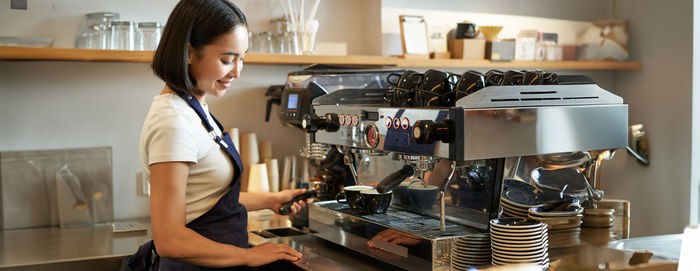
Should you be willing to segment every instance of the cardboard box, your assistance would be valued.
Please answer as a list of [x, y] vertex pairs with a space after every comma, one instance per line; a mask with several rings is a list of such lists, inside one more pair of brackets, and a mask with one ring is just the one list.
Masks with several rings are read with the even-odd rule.
[[515, 42], [514, 40], [499, 40], [501, 41], [486, 42], [486, 58], [495, 61], [510, 61], [514, 60]]
[[562, 59], [565, 60], [577, 60], [577, 55], [578, 47], [575, 45], [563, 45], [562, 48], [562, 55], [563, 55]]
[[430, 54], [430, 58], [433, 59], [450, 59], [450, 52], [431, 52]]
[[452, 39], [448, 44], [449, 50], [451, 54], [451, 58], [456, 59], [471, 59], [476, 60], [485, 58], [485, 49], [486, 43], [484, 39]]

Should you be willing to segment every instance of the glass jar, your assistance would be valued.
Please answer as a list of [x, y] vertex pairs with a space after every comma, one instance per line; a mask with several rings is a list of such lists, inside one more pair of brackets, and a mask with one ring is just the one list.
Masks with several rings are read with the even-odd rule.
[[162, 27], [160, 23], [154, 22], [139, 22], [138, 25], [136, 37], [135, 48], [136, 50], [147, 51], [156, 49], [161, 38], [162, 32]]
[[272, 36], [270, 32], [259, 32], [255, 41], [255, 43], [257, 47], [259, 53], [272, 53], [273, 51]]
[[131, 21], [114, 21], [111, 23], [112, 35], [111, 49], [116, 50], [134, 50], [134, 23]]
[[75, 44], [75, 48], [100, 49], [109, 49], [110, 47], [111, 32], [110, 25], [112, 21], [119, 19], [119, 13], [111, 12], [97, 12], [86, 14], [83, 20], [80, 24], [78, 33], [76, 37]]

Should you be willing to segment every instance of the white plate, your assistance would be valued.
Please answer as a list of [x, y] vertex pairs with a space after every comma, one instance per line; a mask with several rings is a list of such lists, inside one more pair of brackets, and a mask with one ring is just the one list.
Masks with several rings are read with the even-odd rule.
[[515, 228], [495, 227], [491, 227], [490, 232], [492, 236], [495, 234], [523, 234], [528, 233], [533, 234], [548, 231], [547, 226], [548, 225], [543, 223], [539, 227], [535, 228]]
[[530, 248], [530, 250], [537, 249], [542, 247], [546, 247], [548, 243], [548, 239], [543, 239], [543, 240], [535, 242], [527, 243], [493, 243], [492, 251], [497, 251], [495, 250], [501, 251], [510, 249], [525, 248]]
[[452, 261], [456, 261], [460, 263], [475, 262], [489, 261], [491, 258], [490, 254], [489, 256], [485, 257], [474, 258], [462, 257], [452, 257], [451, 259]]
[[491, 265], [491, 261], [487, 261], [489, 262], [478, 262], [463, 264], [455, 263], [451, 263], [452, 269], [452, 270], [457, 271], [463, 271], [468, 268], [471, 267], [478, 267], [482, 266]]
[[526, 259], [512, 259], [496, 257], [495, 257], [491, 260], [494, 261], [505, 264], [529, 263], [537, 263], [541, 264], [542, 263], [549, 262], [549, 256], [547, 255], [543, 255], [542, 257]]
[[540, 262], [518, 262], [514, 263], [506, 262], [501, 262], [496, 260], [492, 260], [492, 264], [495, 265], [499, 266], [513, 264], [526, 264], [524, 263], [536, 264], [544, 267], [548, 267], [550, 262], [548, 260]]
[[464, 250], [456, 248], [453, 248], [452, 252], [453, 254], [464, 255], [470, 255], [477, 256], [486, 255], [490, 255], [491, 251], [491, 249], [489, 246], [488, 248], [477, 250]]
[[525, 218], [528, 218], [528, 216], [523, 214], [519, 213], [512, 212], [504, 209], [503, 211], [502, 209], [502, 216], [507, 217]]
[[492, 244], [491, 243], [490, 239], [489, 241], [484, 243], [480, 243], [476, 244], [477, 243], [471, 244], [467, 244], [453, 243], [452, 246], [460, 248], [473, 248], [486, 247]]
[[541, 249], [547, 247], [548, 242], [549, 241], [545, 239], [545, 240], [538, 243], [524, 244], [510, 244], [492, 243], [492, 251], [525, 251]]
[[479, 266], [483, 265], [490, 264], [492, 260], [491, 258], [485, 260], [471, 261], [450, 261], [451, 265], [456, 266], [466, 267], [471, 266]]
[[455, 242], [452, 244], [459, 246], [472, 246], [487, 245], [491, 243], [491, 238], [489, 237], [490, 238], [482, 241], [463, 241]]
[[505, 229], [492, 227], [490, 230], [491, 235], [510, 236], [516, 236], [535, 235], [540, 234], [543, 232], [547, 231], [545, 227], [540, 228], [536, 229]]
[[489, 222], [491, 226], [504, 229], [537, 229], [546, 226], [545, 224], [539, 221], [530, 219], [505, 218], [499, 218], [497, 219], [493, 219]]
[[495, 233], [492, 237], [492, 242], [494, 240], [502, 242], [506, 241], [529, 241], [538, 239], [542, 239], [544, 236], [548, 236], [547, 231], [542, 231], [544, 232], [537, 233], [533, 233], [529, 235], [521, 235], [517, 236], [507, 235], [503, 235], [499, 233]]
[[510, 257], [519, 258], [536, 258], [541, 257], [548, 254], [548, 249], [542, 249], [540, 250], [524, 252], [493, 252], [492, 257], [506, 258]]
[[529, 214], [529, 208], [523, 207], [515, 206], [509, 203], [502, 201], [500, 203], [501, 208], [506, 209], [520, 213]]

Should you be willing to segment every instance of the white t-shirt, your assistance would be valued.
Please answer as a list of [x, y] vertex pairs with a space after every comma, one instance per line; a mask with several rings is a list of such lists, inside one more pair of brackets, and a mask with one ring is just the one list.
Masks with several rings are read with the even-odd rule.
[[[143, 125], [140, 140], [140, 155], [144, 171], [150, 182], [150, 165], [162, 162], [189, 162], [189, 173], [186, 188], [186, 219], [188, 223], [211, 209], [229, 190], [234, 173], [234, 168], [230, 159], [215, 141], [210, 136], [197, 114], [182, 97], [174, 94], [165, 94], [155, 97]], [[209, 122], [217, 134], [221, 137], [221, 132], [211, 117], [207, 105], [202, 105], [203, 109], [207, 114]]]

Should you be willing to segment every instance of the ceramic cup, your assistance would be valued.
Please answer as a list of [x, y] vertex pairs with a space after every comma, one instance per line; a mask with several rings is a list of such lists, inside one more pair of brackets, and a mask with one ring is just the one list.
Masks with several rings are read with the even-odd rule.
[[410, 201], [408, 198], [408, 186], [411, 182], [403, 182], [397, 186], [392, 190], [394, 195], [393, 194], [393, 198], [394, 204], [403, 205], [410, 205]]
[[409, 199], [411, 204], [414, 208], [421, 209], [430, 209], [435, 202], [439, 191], [438, 187], [433, 185], [429, 185], [425, 186], [419, 182], [414, 182], [409, 185], [407, 190]]
[[374, 189], [374, 187], [368, 186], [358, 185], [353, 186], [349, 186], [345, 187], [344, 188], [343, 192], [338, 193], [336, 197], [336, 201], [340, 203], [348, 203], [351, 209], [360, 209], [359, 203], [357, 199], [359, 196], [361, 191]]
[[358, 204], [366, 213], [373, 214], [382, 214], [386, 212], [391, 202], [392, 192], [379, 193], [376, 189], [371, 189], [369, 190], [362, 190], [359, 197], [356, 200]]

